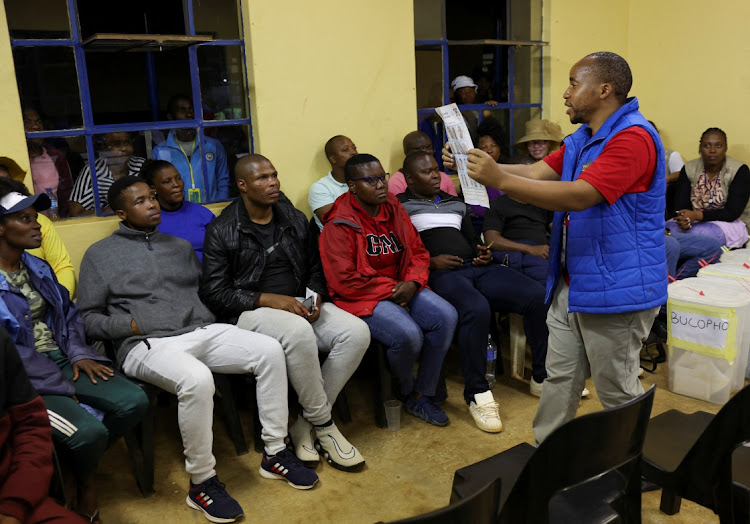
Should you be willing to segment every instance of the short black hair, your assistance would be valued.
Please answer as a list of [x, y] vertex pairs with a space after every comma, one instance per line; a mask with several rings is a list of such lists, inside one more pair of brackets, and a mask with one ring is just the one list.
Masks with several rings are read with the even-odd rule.
[[500, 148], [501, 156], [507, 153], [508, 147], [508, 139], [504, 129], [500, 123], [496, 118], [490, 116], [485, 118], [484, 118], [477, 128], [476, 134], [477, 138], [477, 142], [482, 136], [488, 136], [496, 142]]
[[359, 167], [359, 166], [375, 162], [376, 163], [381, 163], [374, 155], [363, 153], [350, 157], [347, 161], [344, 168], [345, 176], [345, 180], [348, 182], [355, 178], [356, 178], [356, 171]]
[[593, 70], [600, 82], [611, 83], [614, 90], [614, 94], [618, 101], [623, 102], [627, 99], [628, 94], [632, 86], [632, 75], [631, 70], [626, 60], [615, 53], [609, 52], [597, 52], [586, 56], [585, 58], [594, 60]]
[[167, 106], [167, 113], [171, 114], [175, 114], [175, 106], [179, 100], [186, 100], [193, 104], [192, 97], [185, 94], [175, 94], [168, 99]]
[[333, 144], [339, 139], [344, 138], [348, 138], [343, 135], [337, 135], [332, 137], [325, 143], [324, 150], [326, 157], [327, 157], [333, 154], [334, 153], [333, 148]]
[[123, 191], [137, 183], [143, 183], [148, 185], [146, 181], [139, 176], [125, 176], [115, 181], [110, 187], [107, 194], [108, 205], [111, 207], [113, 211], [117, 211], [123, 209], [123, 200], [122, 195]]
[[716, 133], [722, 135], [724, 139], [725, 145], [727, 142], [727, 136], [725, 132], [721, 129], [717, 127], [712, 127], [707, 129], [703, 132], [701, 136], [700, 142], [701, 144], [706, 135], [712, 133]]
[[8, 173], [9, 177], [10, 175], [10, 171], [9, 167], [4, 164], [0, 164], [0, 170], [2, 170]]
[[25, 196], [30, 196], [30, 193], [28, 189], [22, 182], [9, 178], [0, 178], [0, 199], [13, 192], [17, 192]]
[[150, 186], [154, 186], [154, 179], [157, 173], [163, 169], [170, 167], [175, 167], [171, 163], [165, 160], [154, 159], [150, 160], [146, 160], [142, 166], [138, 176], [141, 178]]
[[423, 157], [434, 158], [433, 155], [425, 151], [415, 151], [410, 153], [406, 156], [401, 170], [404, 174], [413, 172], [412, 169], [413, 164], [415, 163]]

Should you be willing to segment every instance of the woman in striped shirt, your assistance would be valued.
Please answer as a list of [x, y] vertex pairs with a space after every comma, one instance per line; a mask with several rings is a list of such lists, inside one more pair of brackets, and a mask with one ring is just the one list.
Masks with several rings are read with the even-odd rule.
[[[102, 136], [99, 155], [94, 164], [97, 182], [99, 205], [104, 212], [110, 212], [106, 198], [109, 187], [120, 177], [138, 175], [145, 159], [141, 157], [133, 156], [134, 149], [131, 135], [127, 132], [111, 132]], [[82, 216], [95, 214], [95, 196], [92, 181], [90, 165], [86, 165], [77, 178], [70, 198], [69, 211], [70, 216]]]

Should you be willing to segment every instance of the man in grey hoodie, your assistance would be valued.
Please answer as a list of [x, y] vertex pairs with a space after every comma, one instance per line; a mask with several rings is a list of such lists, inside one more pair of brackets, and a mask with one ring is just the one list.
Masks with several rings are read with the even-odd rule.
[[231, 522], [243, 515], [239, 504], [229, 496], [215, 472], [215, 459], [212, 453], [213, 383], [212, 372], [256, 375], [257, 399], [265, 447], [260, 473], [263, 477], [283, 479], [297, 489], [310, 489], [317, 481], [317, 475], [303, 466], [284, 446], [288, 419], [286, 367], [282, 347], [275, 339], [228, 324], [219, 324], [197, 296], [200, 266], [191, 245], [183, 239], [159, 233], [160, 209], [153, 190], [139, 177], [126, 177], [115, 182], [108, 191], [108, 201], [122, 222], [112, 235], [92, 245], [85, 254], [81, 264], [78, 304], [83, 314], [87, 334], [92, 338], [113, 340], [117, 349], [117, 360], [127, 375], [153, 384], [178, 396], [178, 418], [186, 459], [186, 470], [191, 476], [187, 505], [202, 511], [212, 522]]

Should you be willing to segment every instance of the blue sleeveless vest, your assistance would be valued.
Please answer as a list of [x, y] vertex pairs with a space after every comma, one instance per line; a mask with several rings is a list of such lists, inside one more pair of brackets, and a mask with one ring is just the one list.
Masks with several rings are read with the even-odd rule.
[[[664, 239], [665, 177], [665, 159], [663, 146], [657, 132], [640, 113], [637, 98], [630, 98], [623, 106], [610, 116], [594, 136], [590, 138], [590, 128], [585, 124], [564, 140], [565, 149], [561, 181], [575, 181], [585, 167], [596, 159], [609, 141], [616, 133], [632, 126], [642, 127], [651, 134], [656, 150], [656, 169], [649, 190], [645, 192], [624, 194], [612, 205], [605, 201], [580, 212], [570, 212], [567, 235], [566, 264], [570, 276], [569, 311], [589, 313], [618, 313], [648, 309], [665, 303], [667, 299], [667, 272]], [[545, 301], [549, 303], [557, 285], [561, 269], [560, 258], [565, 212], [555, 212], [550, 243], [550, 261]]]

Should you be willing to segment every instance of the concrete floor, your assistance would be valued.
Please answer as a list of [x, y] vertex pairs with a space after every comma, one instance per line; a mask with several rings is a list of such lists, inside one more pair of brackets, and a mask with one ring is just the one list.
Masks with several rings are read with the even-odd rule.
[[[447, 382], [449, 397], [444, 407], [451, 419], [450, 425], [439, 429], [402, 412], [401, 431], [391, 432], [375, 427], [371, 401], [372, 385], [366, 378], [354, 377], [347, 387], [354, 422], [339, 427], [359, 449], [367, 461], [367, 467], [360, 473], [344, 473], [322, 463], [316, 468], [321, 480], [313, 490], [299, 492], [281, 481], [262, 479], [258, 473], [261, 456], [253, 451], [241, 457], [236, 456], [220, 416], [216, 417], [214, 450], [219, 477], [244, 508], [246, 521], [327, 522], [368, 523], [398, 519], [436, 509], [448, 503], [454, 471], [523, 442], [533, 441], [531, 423], [539, 400], [528, 394], [528, 384], [501, 376], [493, 392], [499, 402], [504, 431], [498, 434], [487, 434], [477, 429], [462, 398], [462, 381], [453, 350], [449, 356]], [[172, 405], [158, 407], [155, 495], [145, 498], [141, 497], [131, 472], [124, 443], [120, 442], [105, 455], [99, 471], [101, 515], [104, 523], [208, 523], [200, 512], [188, 508], [184, 502], [188, 486], [173, 398]], [[715, 413], [720, 406], [673, 394], [667, 388], [667, 365], [661, 365], [655, 374], [646, 373], [642, 380], [644, 388], [658, 385], [652, 415], [674, 408], [687, 412], [702, 410]], [[659, 512], [660, 491], [643, 494], [643, 523], [702, 523], [719, 522], [713, 512], [684, 500], [679, 514], [670, 517]], [[579, 414], [601, 410], [594, 386], [588, 383], [592, 396], [582, 401]], [[245, 435], [252, 435], [248, 424]], [[249, 412], [242, 419], [250, 421]]]

